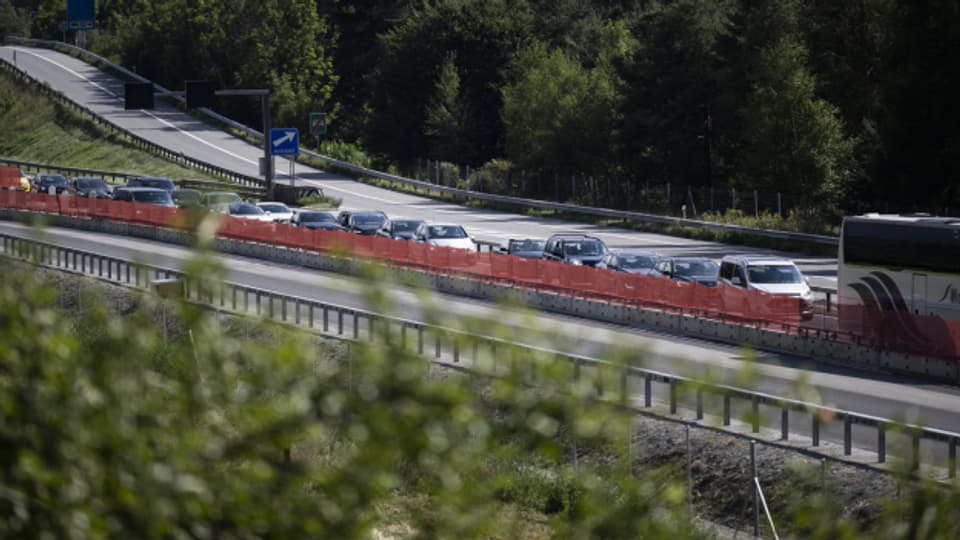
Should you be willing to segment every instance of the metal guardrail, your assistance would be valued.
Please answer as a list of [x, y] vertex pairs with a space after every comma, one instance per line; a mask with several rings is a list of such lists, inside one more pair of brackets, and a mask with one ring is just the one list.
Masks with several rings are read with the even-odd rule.
[[[779, 411], [779, 421], [767, 422], [780, 428], [780, 441], [790, 440], [790, 413], [806, 414], [809, 420], [811, 447], [820, 448], [827, 422], [842, 424], [841, 442], [844, 456], [853, 455], [853, 426], [869, 427], [876, 431], [876, 463], [886, 463], [888, 433], [898, 433], [909, 439], [911, 448], [909, 462], [918, 470], [922, 459], [921, 441], [946, 446], [948, 478], [956, 478], [959, 433], [902, 423], [889, 419], [714, 383], [604, 360], [545, 349], [371, 312], [228, 282], [217, 288], [172, 269], [149, 265], [7, 234], [0, 234], [0, 255], [30, 261], [43, 266], [79, 273], [138, 288], [148, 288], [153, 279], [183, 279], [185, 298], [190, 301], [234, 313], [262, 316], [341, 339], [372, 341], [396, 338], [404, 348], [414, 347], [420, 355], [431, 349], [434, 360], [466, 369], [477, 369], [483, 366], [483, 355], [493, 359], [493, 365], [485, 368], [495, 373], [498, 368], [497, 359], [506, 350], [509, 357], [499, 368], [512, 367], [525, 360], [529, 365], [525, 372], [535, 378], [538, 360], [550, 358], [569, 363], [574, 382], [582, 381], [591, 371], [599, 399], [616, 399], [627, 405], [650, 409], [655, 398], [669, 405], [669, 415], [677, 415], [680, 403], [695, 411], [694, 425], [702, 425], [707, 405], [715, 407], [713, 417], [719, 418], [725, 428], [731, 426], [734, 408], [750, 407], [746, 414], [752, 434], [759, 433], [766, 416], [760, 412]], [[607, 386], [611, 380], [619, 380], [617, 392], [611, 392]]]
[[[532, 208], [589, 215], [619, 220], [699, 228], [781, 240], [803, 242], [831, 246], [839, 246], [839, 237], [749, 227], [646, 213], [584, 206], [493, 194], [444, 186], [378, 171], [343, 161], [302, 148], [301, 154], [323, 161], [335, 167], [360, 175], [398, 183], [410, 187], [436, 192], [468, 201], [473, 200], [516, 206], [522, 208]], [[151, 82], [145, 78], [87, 50], [60, 42], [12, 37], [8, 37], [7, 41], [28, 45], [37, 45], [58, 49], [64, 49], [90, 59], [131, 79], [141, 82]], [[201, 113], [259, 140], [263, 139], [262, 133], [203, 107]], [[160, 93], [184, 104], [186, 99], [159, 85], [154, 85]]]

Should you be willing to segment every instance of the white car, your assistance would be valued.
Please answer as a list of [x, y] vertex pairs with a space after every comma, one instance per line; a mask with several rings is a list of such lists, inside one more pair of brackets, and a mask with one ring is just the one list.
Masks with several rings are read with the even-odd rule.
[[274, 222], [273, 218], [255, 204], [246, 202], [229, 204], [228, 212], [230, 216], [235, 217], [266, 222]]
[[415, 237], [416, 241], [425, 243], [429, 245], [474, 250], [476, 249], [476, 245], [461, 225], [451, 224], [423, 223], [418, 228]]
[[719, 272], [719, 282], [725, 285], [750, 290], [758, 290], [769, 294], [789, 296], [799, 298], [801, 303], [801, 317], [806, 321], [813, 317], [814, 296], [807, 280], [793, 261], [782, 257], [751, 255], [726, 255], [721, 261]]
[[281, 223], [288, 223], [291, 221], [293, 214], [292, 210], [284, 203], [271, 201], [267, 202], [260, 202], [256, 205], [261, 208], [266, 214], [270, 216], [272, 220]]

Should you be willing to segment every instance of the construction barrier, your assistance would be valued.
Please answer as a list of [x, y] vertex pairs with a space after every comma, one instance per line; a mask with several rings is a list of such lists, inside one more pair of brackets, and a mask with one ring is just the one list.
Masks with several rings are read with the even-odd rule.
[[[804, 334], [801, 299], [782, 295], [776, 295], [724, 285], [713, 287], [656, 276], [624, 273], [539, 259], [528, 259], [496, 253], [447, 248], [378, 236], [365, 236], [339, 231], [310, 230], [285, 224], [221, 216], [217, 235], [230, 239], [377, 261], [395, 266], [558, 294], [599, 300], [750, 325], [781, 328], [785, 333]], [[856, 342], [872, 344], [887, 350], [930, 355], [954, 359], [960, 356], [960, 324], [935, 317], [885, 311], [877, 306], [840, 306], [840, 328], [853, 329], [846, 338]], [[197, 211], [152, 205], [109, 200], [3, 190], [0, 194], [0, 207], [185, 230], [189, 230], [202, 216]]]
[[13, 189], [19, 189], [20, 185], [21, 172], [20, 169], [16, 167], [0, 166], [0, 189], [8, 190]]

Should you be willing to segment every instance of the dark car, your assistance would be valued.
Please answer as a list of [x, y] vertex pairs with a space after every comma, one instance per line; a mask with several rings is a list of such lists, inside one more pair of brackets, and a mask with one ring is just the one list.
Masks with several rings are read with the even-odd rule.
[[547, 241], [544, 250], [543, 258], [575, 265], [594, 266], [599, 263], [603, 255], [608, 251], [604, 242], [597, 237], [574, 233], [553, 234]]
[[114, 189], [114, 200], [120, 201], [150, 204], [173, 207], [175, 204], [169, 192], [163, 189], [143, 187], [130, 187], [125, 186]]
[[61, 194], [68, 191], [69, 183], [66, 177], [60, 174], [42, 173], [34, 176], [33, 183], [34, 181], [33, 191], [41, 193], [48, 193], [52, 186], [56, 194]]
[[171, 196], [177, 206], [183, 208], [197, 208], [202, 207], [203, 195], [201, 191], [195, 189], [181, 188], [171, 191]]
[[388, 219], [377, 232], [378, 235], [384, 236], [395, 239], [412, 240], [415, 238], [417, 229], [423, 222], [422, 220], [402, 219]]
[[69, 191], [77, 196], [97, 198], [108, 198], [112, 197], [112, 188], [106, 184], [102, 177], [83, 176], [74, 178], [69, 181]]
[[525, 238], [527, 239], [510, 239], [503, 242], [495, 251], [500, 253], [512, 255], [525, 258], [543, 258], [546, 241], [541, 239]]
[[177, 188], [174, 183], [170, 178], [164, 177], [142, 176], [138, 176], [134, 177], [129, 177], [127, 181], [127, 187], [145, 187], [161, 189], [171, 192]]
[[597, 268], [604, 268], [629, 273], [648, 274], [648, 275], [656, 273], [654, 268], [659, 258], [655, 252], [645, 250], [627, 249], [621, 249], [617, 250], [613, 250], [605, 254], [601, 262], [597, 264]]
[[346, 221], [345, 227], [348, 231], [364, 235], [374, 235], [382, 226], [388, 217], [382, 212], [378, 211], [352, 211]]
[[234, 217], [259, 221], [266, 222], [273, 222], [272, 217], [256, 204], [248, 202], [231, 203], [228, 208], [228, 214]]
[[718, 278], [719, 266], [716, 262], [704, 257], [678, 256], [662, 257], [655, 265], [655, 270], [662, 275], [680, 281], [694, 281], [709, 286], [716, 286]]
[[294, 209], [291, 221], [291, 225], [305, 227], [309, 229], [330, 230], [345, 230], [337, 221], [335, 216], [330, 212], [310, 210]]

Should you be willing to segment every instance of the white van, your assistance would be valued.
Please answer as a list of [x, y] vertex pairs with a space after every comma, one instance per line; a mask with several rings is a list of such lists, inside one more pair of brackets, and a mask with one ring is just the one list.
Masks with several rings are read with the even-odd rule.
[[727, 255], [720, 261], [719, 282], [725, 285], [750, 290], [759, 290], [769, 294], [798, 297], [801, 301], [801, 319], [808, 320], [813, 317], [813, 293], [806, 279], [793, 261], [782, 257], [750, 255]]

